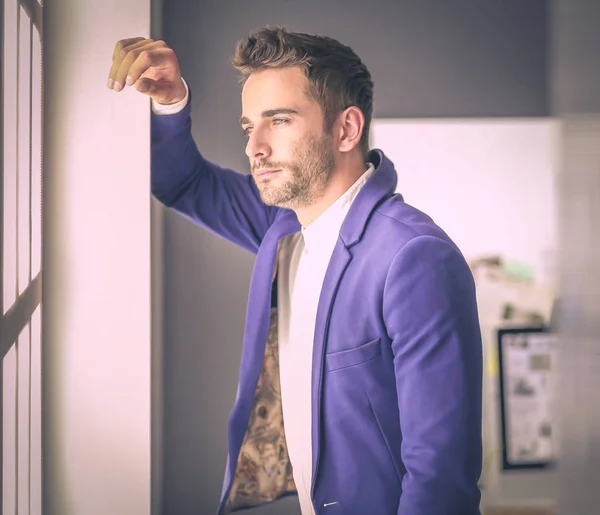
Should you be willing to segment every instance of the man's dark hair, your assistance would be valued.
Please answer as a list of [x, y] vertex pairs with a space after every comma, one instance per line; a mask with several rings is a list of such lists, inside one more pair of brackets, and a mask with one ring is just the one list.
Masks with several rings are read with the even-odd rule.
[[325, 131], [329, 133], [338, 114], [350, 106], [356, 106], [363, 112], [365, 123], [360, 142], [360, 148], [366, 161], [369, 145], [369, 132], [373, 109], [373, 83], [369, 71], [352, 49], [329, 37], [290, 32], [284, 27], [267, 27], [250, 34], [248, 38], [238, 42], [232, 64], [241, 72], [243, 84], [252, 73], [266, 69], [273, 69], [298, 66], [303, 69], [309, 84], [307, 95], [319, 103], [324, 114], [325, 122]]

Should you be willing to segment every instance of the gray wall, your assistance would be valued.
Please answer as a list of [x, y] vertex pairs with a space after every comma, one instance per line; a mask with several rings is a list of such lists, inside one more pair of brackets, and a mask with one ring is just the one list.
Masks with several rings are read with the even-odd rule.
[[[165, 210], [162, 204], [156, 199], [152, 197], [151, 204], [151, 308], [152, 313], [151, 340], [151, 469], [151, 515], [162, 515], [163, 473], [164, 460], [163, 449], [164, 440], [163, 436], [164, 420], [163, 405], [164, 389], [163, 380], [164, 368], [163, 364], [164, 344], [164, 326], [163, 322], [165, 302], [164, 289], [164, 228]], [[150, 0], [150, 38], [159, 39], [163, 37], [163, 0]]]
[[600, 415], [597, 398], [600, 381], [598, 370], [600, 363], [600, 245], [598, 241], [598, 222], [600, 216], [600, 68], [597, 63], [600, 52], [600, 3], [596, 0], [556, 0], [552, 15], [552, 46], [553, 110], [560, 118], [563, 126], [561, 146], [562, 168], [559, 180], [560, 237], [562, 254], [561, 273], [561, 307], [558, 318], [561, 335], [560, 377], [561, 381], [560, 412], [561, 456], [559, 464], [559, 515], [582, 515], [590, 513], [590, 506], [597, 505], [600, 486], [600, 446], [599, 441]]
[[[266, 24], [283, 24], [293, 30], [330, 35], [353, 47], [370, 69], [375, 83], [375, 117], [546, 116], [550, 112], [547, 85], [547, 2], [541, 0], [467, 1], [399, 1], [319, 0], [199, 1], [169, 0], [164, 7], [164, 39], [176, 50], [184, 76], [194, 93], [193, 116], [195, 140], [207, 158], [241, 171], [248, 170], [243, 137], [238, 126], [240, 108], [238, 76], [229, 63], [236, 41]], [[164, 514], [214, 514], [221, 487], [227, 449], [226, 424], [235, 396], [246, 303], [253, 256], [213, 236], [174, 213], [168, 212], [165, 221], [165, 341]], [[251, 512], [256, 514], [299, 513], [294, 497]]]
[[549, 18], [552, 41], [549, 54], [550, 59], [551, 85], [550, 91], [551, 109], [554, 114], [562, 116], [596, 114], [600, 114], [600, 66], [598, 66], [598, 57], [600, 53], [600, 32], [598, 28], [600, 21], [600, 2], [596, 0], [555, 0]]

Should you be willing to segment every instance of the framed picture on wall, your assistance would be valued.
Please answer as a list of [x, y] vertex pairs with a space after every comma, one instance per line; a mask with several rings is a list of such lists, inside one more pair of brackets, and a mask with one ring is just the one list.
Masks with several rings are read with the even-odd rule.
[[554, 463], [556, 450], [555, 439], [555, 418], [554, 413], [555, 395], [557, 336], [545, 327], [520, 327], [498, 329], [498, 349], [501, 433], [502, 437], [502, 461], [504, 470], [546, 468]]

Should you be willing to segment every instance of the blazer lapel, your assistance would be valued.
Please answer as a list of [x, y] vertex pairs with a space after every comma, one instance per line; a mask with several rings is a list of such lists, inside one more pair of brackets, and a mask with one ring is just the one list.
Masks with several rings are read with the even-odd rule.
[[314, 339], [312, 370], [312, 422], [311, 426], [312, 436], [312, 475], [311, 496], [314, 496], [314, 488], [318, 466], [320, 446], [321, 410], [323, 367], [329, 322], [331, 310], [342, 277], [352, 257], [342, 240], [338, 238], [332, 257], [325, 276], [321, 292], [317, 314]]

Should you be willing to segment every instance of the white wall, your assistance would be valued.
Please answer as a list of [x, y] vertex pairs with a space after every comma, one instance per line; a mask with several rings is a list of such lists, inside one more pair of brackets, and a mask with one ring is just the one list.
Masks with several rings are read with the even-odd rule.
[[118, 94], [105, 88], [114, 45], [120, 38], [150, 35], [150, 0], [88, 2], [79, 0], [57, 0], [44, 3], [45, 82], [43, 274], [43, 387], [44, 515], [142, 515], [150, 513], [151, 484], [151, 264], [149, 172], [149, 109], [148, 100], [130, 90]]
[[394, 163], [398, 172], [398, 191], [404, 195], [405, 201], [430, 215], [454, 240], [468, 259], [484, 255], [499, 254], [532, 267], [536, 278], [545, 283], [555, 283], [556, 221], [556, 193], [555, 182], [558, 165], [558, 123], [550, 118], [533, 119], [374, 120], [372, 128], [372, 146], [383, 150]]

